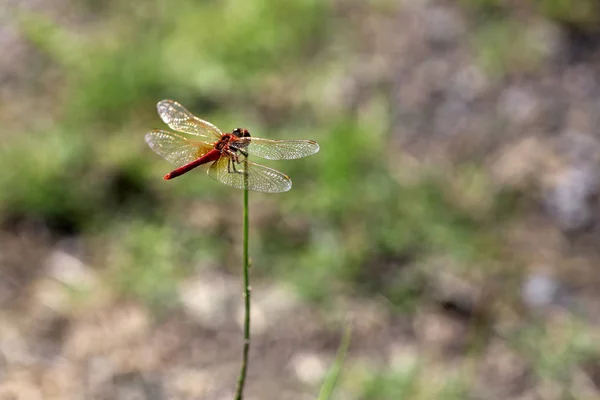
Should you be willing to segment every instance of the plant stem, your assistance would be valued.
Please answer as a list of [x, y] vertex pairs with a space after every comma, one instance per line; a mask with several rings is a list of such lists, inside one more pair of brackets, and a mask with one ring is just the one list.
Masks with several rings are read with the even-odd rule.
[[350, 326], [347, 326], [344, 332], [333, 364], [330, 369], [323, 385], [322, 386], [317, 400], [329, 400], [332, 396], [340, 375], [342, 366], [350, 344], [351, 334], [351, 330]]
[[244, 320], [244, 333], [243, 354], [241, 367], [235, 398], [237, 400], [242, 400], [247, 371], [249, 350], [250, 346], [250, 296], [251, 288], [249, 282], [249, 254], [248, 250], [249, 236], [249, 207], [247, 160], [244, 160], [244, 192], [243, 231], [243, 266], [244, 288], [245, 315]]

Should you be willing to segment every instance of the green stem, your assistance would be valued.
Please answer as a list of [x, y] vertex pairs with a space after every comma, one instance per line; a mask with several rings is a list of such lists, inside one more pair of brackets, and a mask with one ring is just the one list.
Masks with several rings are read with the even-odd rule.
[[351, 330], [350, 326], [347, 326], [344, 332], [333, 364], [330, 369], [319, 394], [318, 400], [327, 400], [331, 399], [335, 388], [341, 373], [341, 369], [350, 344], [351, 334]]
[[249, 236], [249, 212], [248, 197], [249, 199], [248, 187], [247, 161], [244, 161], [244, 191], [243, 232], [243, 265], [244, 287], [245, 316], [244, 321], [244, 337], [242, 362], [235, 398], [237, 400], [242, 400], [247, 371], [249, 350], [250, 346], [250, 296], [251, 288], [249, 282], [249, 254], [248, 250]]

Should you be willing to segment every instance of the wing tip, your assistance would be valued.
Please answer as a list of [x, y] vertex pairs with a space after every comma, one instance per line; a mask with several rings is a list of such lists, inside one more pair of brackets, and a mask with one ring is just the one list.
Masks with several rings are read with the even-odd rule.
[[145, 141], [150, 147], [152, 147], [152, 143], [153, 133], [157, 131], [153, 130], [148, 132], [144, 135]]
[[163, 99], [157, 103], [156, 107], [159, 115], [160, 115], [164, 122], [168, 124], [172, 118], [169, 114], [169, 109], [176, 108], [180, 108], [185, 109], [179, 103], [173, 100], [169, 99]]
[[155, 144], [154, 140], [160, 138], [160, 134], [161, 136], [165, 132], [157, 129], [153, 129], [155, 130], [148, 131], [145, 135], [144, 137], [146, 142], [151, 148], [155, 148]]
[[164, 100], [159, 101], [156, 106], [159, 112], [169, 104], [170, 104], [171, 100], [167, 99], [162, 99]]
[[319, 152], [320, 151], [320, 147], [318, 143], [316, 141], [312, 140], [308, 141], [313, 145], [314, 149], [313, 153], [311, 154], [315, 154]]
[[292, 187], [292, 181], [290, 177], [284, 174], [283, 175], [284, 179], [287, 184], [282, 190], [275, 192], [278, 193], [284, 193], [290, 191]]

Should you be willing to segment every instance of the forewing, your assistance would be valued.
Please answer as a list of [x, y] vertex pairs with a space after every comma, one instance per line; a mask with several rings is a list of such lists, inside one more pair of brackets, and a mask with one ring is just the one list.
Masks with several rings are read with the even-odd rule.
[[230, 142], [230, 146], [241, 151], [246, 152], [250, 155], [257, 156], [265, 159], [274, 160], [295, 159], [305, 157], [319, 152], [319, 146], [315, 141], [309, 140], [273, 140], [261, 138], [245, 137]]
[[145, 134], [145, 139], [150, 148], [168, 161], [178, 166], [181, 166], [195, 160], [214, 148], [214, 146], [208, 143], [191, 141], [182, 136], [170, 132], [159, 130], [154, 130]]
[[221, 137], [222, 133], [219, 128], [208, 122], [196, 117], [184, 107], [180, 104], [171, 100], [162, 100], [157, 105], [158, 112], [162, 120], [172, 129], [181, 132], [189, 134], [202, 136], [210, 140], [217, 140]]
[[238, 163], [231, 161], [229, 157], [223, 156], [213, 163], [208, 171], [208, 175], [214, 179], [224, 184], [240, 189], [244, 189], [245, 185], [244, 164], [247, 163], [248, 185], [248, 189], [253, 191], [271, 193], [276, 193], [285, 192], [291, 189], [292, 183], [289, 177], [282, 173], [273, 169], [243, 159]]

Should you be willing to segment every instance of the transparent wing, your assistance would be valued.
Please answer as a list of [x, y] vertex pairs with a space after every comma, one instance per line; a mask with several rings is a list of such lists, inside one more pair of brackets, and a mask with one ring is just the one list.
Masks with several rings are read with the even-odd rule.
[[217, 140], [221, 137], [222, 133], [219, 128], [208, 122], [200, 119], [196, 117], [179, 103], [171, 100], [162, 100], [157, 105], [158, 112], [162, 120], [172, 129], [181, 132], [194, 135], [202, 136], [211, 140]]
[[150, 148], [168, 161], [178, 166], [184, 165], [202, 156], [215, 147], [208, 143], [191, 141], [184, 137], [170, 132], [159, 130], [154, 130], [145, 134], [145, 139]]
[[287, 191], [291, 189], [292, 183], [289, 177], [282, 173], [273, 169], [240, 158], [241, 162], [235, 162], [229, 157], [223, 156], [213, 163], [208, 171], [208, 175], [217, 181], [230, 186], [240, 189], [244, 189], [244, 163], [247, 162], [248, 172], [248, 189], [253, 191], [271, 193], [278, 193]]
[[319, 152], [319, 146], [315, 141], [309, 140], [273, 140], [261, 138], [247, 137], [243, 137], [229, 143], [230, 147], [246, 152], [250, 155], [256, 156], [267, 159], [272, 160], [295, 159], [305, 157]]

